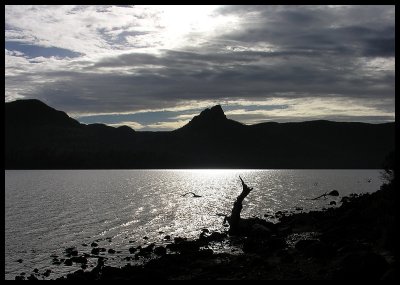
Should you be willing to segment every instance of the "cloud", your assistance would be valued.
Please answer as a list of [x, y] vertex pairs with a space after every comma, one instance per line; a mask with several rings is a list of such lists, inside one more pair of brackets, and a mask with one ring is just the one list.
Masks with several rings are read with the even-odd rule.
[[[6, 6], [5, 17], [5, 62], [5, 101], [20, 98], [35, 98], [75, 116], [151, 112], [159, 121], [159, 128], [178, 126], [192, 114], [211, 104], [221, 104], [229, 110], [237, 107], [254, 112], [235, 116], [249, 122], [268, 120], [272, 117], [278, 120], [321, 117], [329, 118], [378, 119], [394, 118], [395, 84], [395, 21], [394, 6], [201, 6], [171, 6]], [[264, 105], [258, 114], [250, 102], [272, 102], [272, 100], [293, 100], [290, 108], [269, 109]], [[321, 114], [317, 115], [310, 105], [300, 103], [308, 100], [320, 102]], [[180, 110], [168, 117], [157, 117], [156, 110]], [[322, 108], [324, 104], [330, 104], [330, 99], [342, 102], [339, 108]], [[157, 126], [157, 122], [136, 121], [143, 126]], [[372, 109], [343, 108], [349, 105], [361, 105]]]
[[153, 129], [151, 130], [174, 130], [179, 128], [183, 126], [189, 122], [189, 120], [177, 120], [179, 121], [169, 122], [158, 122], [154, 124], [150, 124], [146, 127]]
[[109, 124], [107, 125], [114, 127], [127, 126], [135, 130], [139, 130], [144, 128], [145, 126], [137, 122], [129, 121], [123, 121], [119, 123]]
[[384, 102], [374, 102], [357, 99], [352, 100], [336, 98], [303, 98], [299, 99], [280, 100], [281, 104], [285, 104], [286, 108], [278, 108], [266, 109], [262, 107], [252, 110], [246, 108], [230, 110], [225, 113], [228, 118], [252, 124], [265, 121], [278, 121], [282, 122], [315, 120], [322, 119], [334, 119], [340, 121], [364, 121], [376, 123], [382, 121], [394, 121], [394, 106], [389, 113]]

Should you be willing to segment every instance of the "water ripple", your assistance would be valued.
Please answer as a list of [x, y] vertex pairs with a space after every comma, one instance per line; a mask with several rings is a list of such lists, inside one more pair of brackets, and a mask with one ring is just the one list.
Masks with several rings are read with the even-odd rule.
[[[107, 242], [101, 245], [126, 252], [130, 245], [127, 240], [134, 241], [136, 245], [145, 243], [144, 236], [148, 237], [147, 242], [163, 243], [163, 235], [197, 237], [203, 228], [214, 229], [222, 229], [223, 217], [217, 214], [229, 214], [234, 201], [241, 191], [240, 175], [254, 189], [245, 200], [242, 213], [242, 217], [263, 216], [277, 211], [292, 210], [299, 206], [307, 211], [327, 207], [328, 201], [322, 199], [314, 201], [301, 199], [315, 197], [336, 188], [342, 196], [352, 193], [371, 192], [378, 190], [381, 183], [378, 170], [91, 170], [47, 171], [5, 171], [5, 257], [6, 279], [12, 279], [21, 272], [31, 272], [33, 268], [43, 269], [49, 268], [53, 269], [52, 278], [77, 269], [73, 267], [60, 266], [52, 268], [49, 255], [53, 253], [62, 256], [66, 247], [77, 246], [78, 250], [88, 250], [80, 244], [112, 237], [112, 243]], [[186, 192], [193, 192], [203, 197], [195, 198], [188, 195], [181, 197]], [[23, 264], [15, 261], [20, 258], [24, 259]], [[368, 179], [372, 179], [371, 183], [367, 183]]]

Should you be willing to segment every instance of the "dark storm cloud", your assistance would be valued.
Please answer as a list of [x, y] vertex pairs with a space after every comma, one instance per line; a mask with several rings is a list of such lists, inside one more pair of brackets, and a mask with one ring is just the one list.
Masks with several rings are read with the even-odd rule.
[[[358, 69], [358, 65], [338, 59], [323, 60], [318, 57], [314, 59], [310, 57], [296, 56], [286, 60], [280, 60], [272, 65], [256, 65], [250, 64], [264, 58], [265, 54], [258, 52], [248, 52], [236, 55], [230, 54], [214, 62], [213, 56], [195, 54], [171, 52], [159, 58], [147, 55], [141, 58], [138, 54], [121, 56], [114, 61], [107, 59], [90, 68], [85, 73], [75, 72], [54, 72], [46, 74], [46, 77], [63, 78], [61, 80], [47, 84], [41, 84], [36, 94], [47, 101], [51, 101], [57, 105], [66, 104], [65, 98], [74, 105], [66, 106], [68, 110], [77, 109], [81, 111], [94, 111], [99, 108], [105, 111], [118, 111], [137, 110], [156, 107], [161, 105], [167, 107], [176, 106], [179, 100], [198, 100], [203, 99], [218, 100], [218, 98], [261, 98], [281, 96], [291, 97], [306, 96], [328, 97], [333, 96], [374, 98], [378, 95], [383, 98], [392, 97], [394, 90], [394, 75], [382, 72], [380, 77], [372, 77]], [[133, 67], [133, 74], [122, 74], [113, 72], [95, 73], [99, 67], [112, 67], [118, 69], [124, 67]], [[135, 67], [150, 64], [155, 64], [162, 67], [154, 70]], [[230, 57], [235, 58], [235, 62], [223, 59]]]
[[[381, 18], [373, 23], [358, 22], [360, 11], [353, 7], [345, 11], [343, 16], [343, 10], [309, 7], [293, 7], [287, 8], [283, 7], [275, 8], [262, 6], [247, 9], [243, 11], [239, 8], [234, 9], [230, 12], [242, 15], [256, 13], [257, 17], [249, 17], [249, 21], [244, 24], [244, 29], [226, 34], [226, 39], [242, 42], [268, 42], [276, 45], [288, 53], [304, 50], [315, 52], [335, 53], [339, 56], [353, 56], [357, 55], [370, 56], [394, 56], [395, 28], [394, 18]], [[379, 14], [382, 7], [371, 7], [367, 10], [361, 7], [361, 15], [370, 14], [372, 19], [378, 18], [374, 13]], [[351, 19], [343, 19], [345, 15]]]
[[[394, 102], [395, 86], [394, 68], [395, 38], [394, 8], [381, 6], [328, 7], [324, 6], [227, 6], [214, 11], [215, 15], [232, 15], [239, 18], [238, 26], [226, 29], [195, 46], [182, 47], [178, 49], [158, 49], [157, 53], [132, 52], [104, 57], [95, 61], [74, 60], [82, 67], [68, 71], [40, 71], [34, 75], [47, 79], [36, 85], [32, 76], [31, 88], [23, 94], [28, 97], [39, 98], [63, 110], [74, 112], [119, 112], [176, 107], [183, 101], [198, 100], [261, 100], [278, 97], [289, 98], [335, 98], [362, 99], [364, 103], [370, 99]], [[6, 85], [14, 85], [30, 78], [26, 73], [6, 76]], [[148, 33], [122, 32], [114, 37], [120, 42], [125, 42], [125, 36], [144, 35]], [[384, 108], [388, 112], [395, 111], [389, 102]], [[189, 39], [194, 39], [199, 35], [194, 33]], [[381, 119], [388, 118], [380, 114]]]

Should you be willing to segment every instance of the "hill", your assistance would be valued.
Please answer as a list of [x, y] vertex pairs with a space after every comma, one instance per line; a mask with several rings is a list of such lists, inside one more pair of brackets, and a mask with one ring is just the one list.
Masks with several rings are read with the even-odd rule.
[[56, 110], [37, 100], [19, 100], [5, 104], [5, 169], [108, 169], [131, 168], [297, 168], [310, 168], [314, 169], [327, 168], [382, 168], [382, 163], [386, 155], [394, 149], [395, 123], [376, 124], [323, 121], [312, 121], [296, 123], [279, 123], [271, 122], [252, 125], [247, 125], [228, 119], [219, 105], [203, 111], [186, 125], [179, 129], [167, 132], [139, 132], [125, 126], [116, 128], [100, 124], [84, 125], [71, 118], [64, 112]]

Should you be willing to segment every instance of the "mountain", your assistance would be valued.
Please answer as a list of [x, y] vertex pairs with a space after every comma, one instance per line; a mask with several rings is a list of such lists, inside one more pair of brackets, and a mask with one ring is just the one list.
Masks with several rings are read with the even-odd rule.
[[306, 168], [314, 169], [328, 168], [381, 168], [386, 155], [394, 149], [395, 123], [375, 124], [325, 121], [321, 120], [296, 123], [279, 123], [271, 122], [252, 125], [245, 125], [227, 118], [220, 105], [204, 110], [186, 125], [176, 130], [168, 132], [139, 132], [125, 126], [116, 128], [100, 124], [84, 125], [71, 118], [64, 112], [56, 110], [37, 100], [19, 100], [5, 104], [5, 169], [84, 169], [139, 168]]
[[18, 100], [11, 103], [5, 103], [5, 110], [6, 126], [13, 127], [17, 128], [23, 126], [46, 126], [53, 125], [57, 127], [76, 126], [80, 123], [71, 118], [65, 113], [61, 111], [56, 110], [48, 106], [42, 102], [38, 100], [34, 99], [30, 99], [26, 100]]
[[223, 130], [223, 131], [232, 130], [236, 130], [243, 127], [244, 125], [240, 123], [226, 118], [221, 106], [217, 105], [209, 109], [206, 109], [192, 119], [188, 124], [177, 130], [183, 132], [193, 132], [214, 133]]

